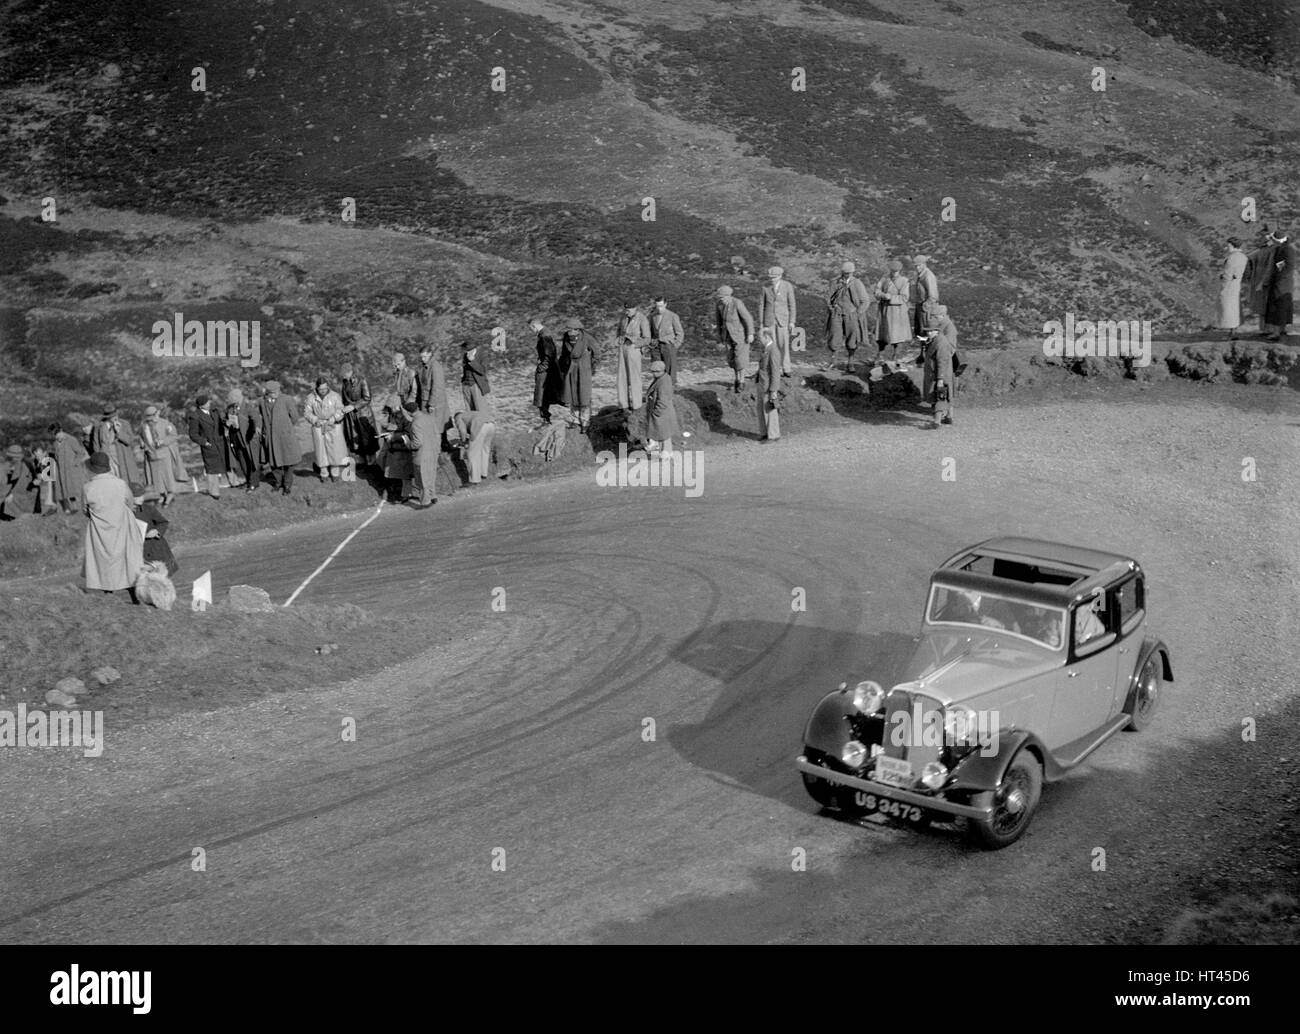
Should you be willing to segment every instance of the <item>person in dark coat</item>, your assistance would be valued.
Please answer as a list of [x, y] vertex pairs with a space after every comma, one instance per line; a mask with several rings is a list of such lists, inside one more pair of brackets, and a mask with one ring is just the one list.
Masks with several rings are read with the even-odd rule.
[[222, 432], [223, 417], [214, 412], [210, 397], [203, 393], [196, 397], [196, 410], [190, 414], [188, 422], [189, 439], [198, 446], [202, 457], [207, 484], [207, 494], [214, 499], [220, 498], [220, 476], [227, 471], [225, 439]]
[[491, 418], [493, 410], [490, 385], [487, 373], [487, 351], [481, 347], [473, 346], [469, 340], [464, 340], [460, 345], [462, 352], [462, 371], [461, 384], [466, 406], [471, 412], [484, 412]]
[[576, 423], [580, 429], [585, 429], [590, 418], [593, 358], [590, 340], [583, 327], [582, 321], [576, 317], [569, 320], [563, 338], [561, 357], [561, 370], [564, 376], [564, 389], [563, 404], [571, 410], [570, 424]]
[[348, 449], [366, 464], [373, 463], [378, 449], [378, 441], [369, 386], [365, 378], [355, 374], [352, 363], [344, 362], [340, 367], [340, 383], [339, 392], [345, 407], [343, 430]]
[[131, 484], [134, 512], [137, 519], [146, 525], [143, 546], [143, 559], [146, 564], [159, 561], [165, 564], [169, 577], [174, 576], [178, 569], [178, 565], [165, 536], [169, 523], [159, 507], [153, 503], [159, 494], [156, 490], [146, 488], [140, 484]]
[[59, 423], [51, 423], [48, 430], [53, 436], [52, 450], [55, 463], [55, 498], [65, 513], [80, 512], [82, 503], [82, 492], [86, 474], [84, 463], [89, 457], [78, 435], [67, 433]]
[[754, 320], [742, 301], [735, 297], [731, 286], [718, 287], [715, 311], [715, 325], [719, 342], [728, 349], [728, 366], [732, 369], [734, 378], [733, 392], [739, 393], [749, 364], [749, 350], [754, 338]]
[[760, 440], [769, 442], [779, 440], [781, 436], [779, 413], [779, 396], [783, 372], [781, 351], [769, 329], [763, 331], [763, 343], [755, 379], [756, 391], [756, 407]]
[[946, 306], [932, 305], [926, 331], [926, 343], [924, 347], [924, 372], [922, 398], [932, 404], [935, 424], [952, 425], [952, 403], [957, 389], [954, 372], [954, 361], [957, 345], [957, 332], [953, 323], [947, 314]]
[[101, 419], [92, 427], [90, 452], [104, 452], [109, 455], [114, 475], [129, 481], [138, 481], [142, 478], [135, 457], [136, 437], [128, 422], [117, 415], [117, 406], [110, 404], [104, 407]]
[[666, 454], [673, 452], [673, 439], [679, 430], [675, 411], [672, 380], [666, 371], [666, 364], [661, 360], [655, 360], [649, 365], [652, 380], [645, 397], [647, 416], [647, 447], [649, 451], [657, 451]]
[[559, 350], [552, 335], [545, 329], [544, 321], [539, 317], [532, 320], [530, 326], [537, 335], [536, 347], [537, 361], [535, 373], [533, 405], [538, 409], [543, 423], [551, 423], [550, 407], [555, 404], [563, 404], [564, 382], [559, 370]]
[[234, 457], [232, 467], [245, 475], [244, 492], [251, 493], [259, 487], [262, 476], [260, 450], [258, 443], [261, 419], [260, 409], [256, 401], [246, 398], [242, 390], [237, 387], [229, 391], [227, 397], [227, 424], [225, 428], [228, 444], [228, 453]]
[[415, 372], [407, 366], [405, 353], [397, 352], [392, 356], [393, 370], [393, 377], [392, 394], [397, 396], [399, 408], [407, 401], [416, 401], [417, 390]]
[[1264, 281], [1262, 329], [1270, 341], [1279, 341], [1293, 319], [1297, 272], [1297, 250], [1284, 231], [1276, 230], [1269, 237], [1272, 249], [1268, 259], [1268, 268]]
[[257, 465], [244, 434], [244, 415], [242, 411], [242, 402], [231, 399], [226, 405], [220, 430], [231, 488], [241, 486], [246, 493], [253, 491], [260, 476]]
[[262, 461], [269, 469], [268, 480], [286, 496], [291, 493], [295, 465], [301, 461], [303, 453], [296, 428], [301, 415], [293, 399], [280, 394], [280, 383], [272, 379], [265, 384], [263, 397], [260, 403], [260, 430], [259, 435]]
[[32, 472], [26, 461], [23, 448], [17, 444], [8, 446], [5, 453], [5, 462], [0, 465], [0, 520], [11, 520], [28, 515], [33, 511], [28, 493], [33, 485]]

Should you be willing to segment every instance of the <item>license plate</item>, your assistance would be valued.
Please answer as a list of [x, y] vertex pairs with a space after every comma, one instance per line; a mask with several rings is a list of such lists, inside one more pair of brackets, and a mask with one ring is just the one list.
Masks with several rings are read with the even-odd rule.
[[923, 813], [921, 808], [896, 801], [863, 791], [855, 791], [854, 800], [857, 806], [868, 811], [874, 811], [908, 821], [915, 822], [921, 821]]
[[913, 782], [913, 776], [911, 763], [905, 759], [900, 759], [881, 755], [876, 758], [876, 765], [873, 778], [877, 781], [886, 785], [901, 787], [909, 787]]

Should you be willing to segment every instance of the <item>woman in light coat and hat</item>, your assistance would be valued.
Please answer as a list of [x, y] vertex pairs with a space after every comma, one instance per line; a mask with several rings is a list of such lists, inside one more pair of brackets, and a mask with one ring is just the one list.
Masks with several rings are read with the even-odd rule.
[[323, 482], [328, 472], [329, 480], [336, 482], [348, 471], [350, 459], [342, 426], [345, 414], [341, 395], [330, 388], [328, 380], [322, 377], [317, 379], [314, 391], [304, 406], [304, 415], [311, 427], [319, 479]]
[[165, 507], [185, 485], [188, 476], [179, 451], [179, 435], [174, 423], [161, 416], [157, 406], [146, 406], [140, 432], [140, 438], [143, 450], [145, 463], [146, 484], [159, 493], [160, 501], [159, 505]]
[[133, 588], [136, 577], [143, 566], [143, 535], [133, 510], [134, 502], [130, 487], [126, 481], [112, 474], [109, 456], [103, 452], [95, 452], [85, 464], [89, 477], [84, 486], [84, 512], [88, 519], [84, 538], [85, 556], [84, 566], [85, 588], [89, 591], [113, 592]]
[[663, 360], [655, 360], [649, 365], [652, 381], [645, 395], [645, 402], [647, 414], [647, 428], [648, 450], [653, 451], [658, 450], [665, 454], [671, 453], [673, 449], [673, 438], [679, 431], [674, 402], [672, 381]]

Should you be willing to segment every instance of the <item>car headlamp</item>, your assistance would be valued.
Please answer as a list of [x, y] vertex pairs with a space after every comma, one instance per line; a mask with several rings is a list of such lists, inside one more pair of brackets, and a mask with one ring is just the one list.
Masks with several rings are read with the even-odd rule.
[[932, 790], [938, 790], [947, 779], [949, 774], [948, 769], [941, 763], [934, 760], [925, 765], [920, 778], [923, 785]]
[[867, 714], [873, 714], [883, 709], [885, 698], [885, 692], [879, 683], [868, 680], [857, 683], [854, 689], [852, 700], [855, 707], [860, 711]]
[[844, 746], [841, 753], [841, 760], [851, 768], [861, 768], [868, 756], [868, 750], [866, 746], [857, 740], [849, 740]]

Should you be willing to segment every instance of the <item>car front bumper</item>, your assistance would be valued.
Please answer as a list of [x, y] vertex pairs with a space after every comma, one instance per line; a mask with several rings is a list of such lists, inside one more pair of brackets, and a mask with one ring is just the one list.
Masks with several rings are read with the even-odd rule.
[[924, 795], [864, 778], [860, 778], [836, 771], [810, 761], [803, 755], [796, 757], [796, 765], [800, 771], [833, 783], [926, 809], [971, 819], [985, 819], [992, 813], [991, 807], [976, 807], [956, 803], [939, 796]]

